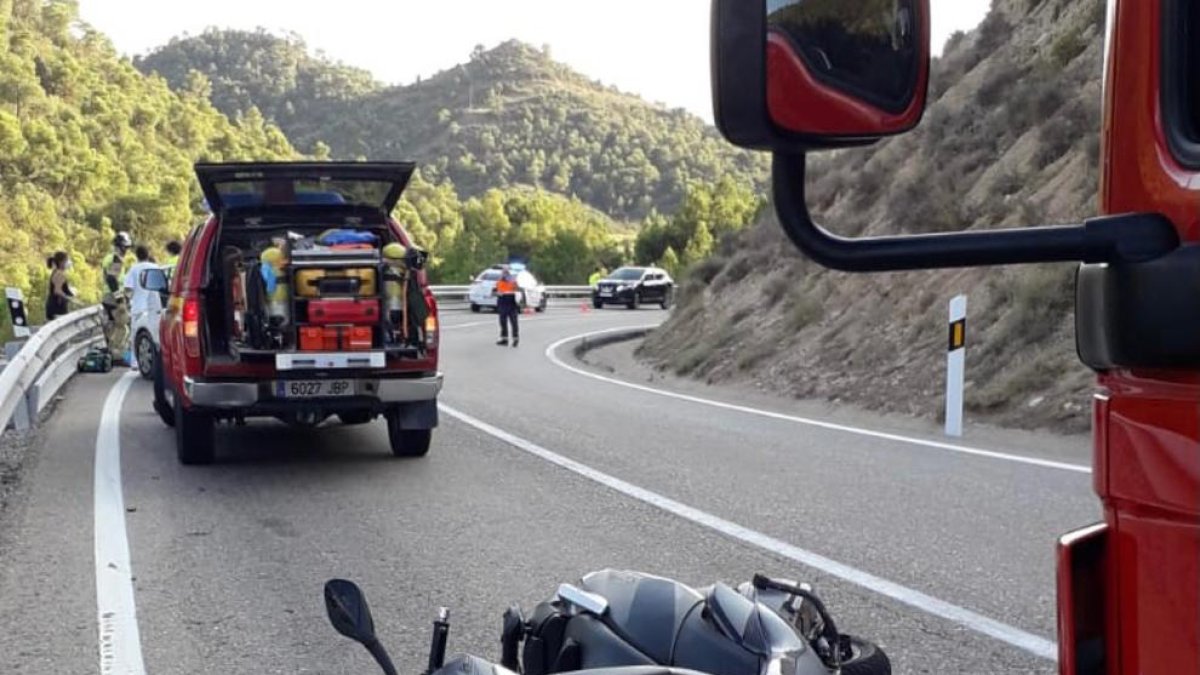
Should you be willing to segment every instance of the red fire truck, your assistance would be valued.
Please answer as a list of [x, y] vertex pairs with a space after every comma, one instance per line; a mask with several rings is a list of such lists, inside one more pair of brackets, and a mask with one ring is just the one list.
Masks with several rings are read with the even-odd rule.
[[1059, 666], [1062, 673], [1200, 673], [1200, 244], [1200, 44], [1200, 0], [1108, 0], [1100, 215], [1081, 224], [864, 239], [843, 239], [813, 222], [805, 201], [806, 154], [865, 144], [915, 128], [924, 112], [929, 71], [930, 14], [928, 0], [713, 0], [713, 79], [717, 124], [728, 139], [741, 146], [774, 153], [774, 203], [786, 233], [802, 252], [828, 267], [855, 272], [1077, 261], [1076, 324], [1079, 356], [1098, 376], [1094, 405], [1094, 487], [1104, 506], [1104, 522], [1064, 535], [1058, 543]]

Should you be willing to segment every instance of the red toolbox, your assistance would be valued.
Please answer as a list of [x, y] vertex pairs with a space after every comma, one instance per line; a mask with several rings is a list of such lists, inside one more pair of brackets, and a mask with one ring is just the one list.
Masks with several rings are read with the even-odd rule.
[[301, 326], [299, 330], [300, 351], [324, 351], [328, 352], [349, 351], [367, 351], [373, 347], [373, 329], [369, 326]]
[[337, 324], [377, 324], [380, 319], [380, 302], [376, 299], [365, 299], [341, 298], [339, 299], [311, 300], [308, 304], [308, 323], [323, 326]]

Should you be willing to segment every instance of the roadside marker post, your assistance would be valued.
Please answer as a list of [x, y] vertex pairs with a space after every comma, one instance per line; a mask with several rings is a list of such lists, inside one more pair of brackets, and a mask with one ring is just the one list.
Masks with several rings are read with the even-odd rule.
[[26, 338], [30, 336], [30, 332], [25, 311], [23, 293], [19, 288], [7, 287], [5, 291], [14, 337], [21, 338]]
[[963, 397], [965, 369], [966, 320], [967, 296], [959, 295], [951, 300], [949, 307], [949, 331], [947, 365], [947, 381], [945, 403], [945, 434], [949, 436], [962, 437]]

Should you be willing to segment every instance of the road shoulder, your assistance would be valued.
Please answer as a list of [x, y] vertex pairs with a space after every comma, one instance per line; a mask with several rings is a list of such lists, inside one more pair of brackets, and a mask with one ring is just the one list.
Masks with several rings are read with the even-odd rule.
[[[875, 412], [856, 407], [843, 401], [799, 400], [780, 396], [748, 384], [731, 383], [711, 384], [658, 370], [637, 357], [636, 351], [641, 342], [636, 331], [631, 331], [629, 340], [592, 342], [593, 348], [578, 349], [579, 341], [563, 345], [558, 353], [559, 357], [576, 366], [594, 373], [626, 382], [676, 393], [791, 415], [934, 441], [961, 443], [996, 450], [1091, 466], [1091, 436], [1086, 434], [1062, 435], [1049, 432], [1007, 429], [990, 425], [966, 422], [962, 439], [951, 439], [944, 436], [937, 420]], [[941, 405], [940, 401], [931, 402], [931, 409]]]

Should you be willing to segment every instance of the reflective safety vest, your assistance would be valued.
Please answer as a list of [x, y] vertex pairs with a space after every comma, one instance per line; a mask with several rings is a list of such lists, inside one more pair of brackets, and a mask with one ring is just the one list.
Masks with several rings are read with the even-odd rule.
[[507, 295], [514, 296], [518, 293], [518, 287], [516, 281], [512, 279], [504, 279], [502, 278], [496, 282], [496, 286], [495, 286], [497, 295], [503, 296]]

